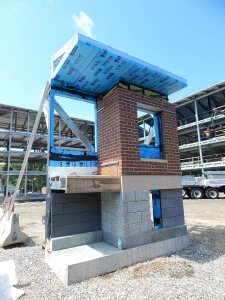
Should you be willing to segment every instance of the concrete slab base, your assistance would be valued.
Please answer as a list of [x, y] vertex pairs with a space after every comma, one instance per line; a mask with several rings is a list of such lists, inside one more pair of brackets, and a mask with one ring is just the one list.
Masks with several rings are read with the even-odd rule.
[[89, 245], [84, 245], [67, 249], [50, 252], [46, 250], [45, 255], [45, 261], [66, 286], [94, 277], [108, 273], [130, 265], [152, 259], [163, 255], [167, 255], [176, 251], [186, 248], [189, 244], [190, 240], [188, 235], [185, 235], [165, 240], [125, 250], [118, 250], [117, 248], [103, 242], [94, 243]]
[[100, 230], [98, 231], [88, 232], [84, 233], [67, 236], [60, 237], [56, 238], [52, 238], [47, 242], [48, 248], [50, 252], [58, 250], [70, 248], [88, 244], [96, 243], [97, 242], [101, 242], [103, 238], [102, 235], [102, 231]]

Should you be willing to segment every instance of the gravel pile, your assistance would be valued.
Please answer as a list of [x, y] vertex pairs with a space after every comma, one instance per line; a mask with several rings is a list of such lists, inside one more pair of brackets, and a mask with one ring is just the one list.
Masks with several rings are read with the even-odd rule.
[[0, 248], [0, 261], [5, 260], [14, 259], [16, 266], [16, 273], [19, 280], [18, 288], [24, 289], [25, 295], [21, 298], [22, 300], [29, 299], [64, 299], [68, 300], [77, 299], [130, 299], [134, 300], [139, 299], [211, 299], [225, 300], [225, 257], [224, 253], [212, 251], [199, 244], [192, 243], [189, 248], [167, 257], [163, 257], [144, 263], [133, 266], [99, 277], [88, 280], [84, 282], [67, 287], [63, 286], [61, 283], [44, 262], [44, 250], [39, 246], [29, 246], [11, 248], [6, 250]]

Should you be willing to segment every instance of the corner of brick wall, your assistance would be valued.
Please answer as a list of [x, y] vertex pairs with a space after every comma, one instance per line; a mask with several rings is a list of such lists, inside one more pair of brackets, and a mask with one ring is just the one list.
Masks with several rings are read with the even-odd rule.
[[[102, 99], [98, 101], [98, 123], [99, 145], [99, 161], [100, 165], [112, 161], [118, 161], [118, 175], [181, 175], [178, 137], [176, 123], [176, 116], [174, 106], [165, 100], [155, 100], [138, 92], [126, 90], [119, 88], [115, 88]], [[155, 106], [162, 110], [163, 141], [164, 157], [166, 161], [141, 161], [139, 154], [138, 132], [137, 111], [138, 103], [146, 104], [151, 106]]]

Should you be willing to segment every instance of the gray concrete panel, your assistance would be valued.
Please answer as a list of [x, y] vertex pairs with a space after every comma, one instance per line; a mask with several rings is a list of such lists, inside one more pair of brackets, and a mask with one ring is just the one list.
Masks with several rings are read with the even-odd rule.
[[74, 224], [78, 224], [86, 222], [92, 222], [98, 220], [100, 221], [101, 215], [101, 211], [97, 211], [93, 212], [87, 211], [89, 212], [82, 212], [70, 214], [55, 215], [52, 221], [52, 225], [55, 226], [65, 225]]
[[153, 230], [152, 235], [152, 242], [155, 242], [168, 239], [168, 238], [172, 238], [182, 236], [187, 234], [187, 229], [186, 225], [180, 225], [182, 226], [177, 226], [169, 228], [167, 228], [157, 229]]
[[179, 206], [183, 207], [183, 199], [181, 198], [174, 198], [168, 199], [168, 198], [166, 199], [162, 197], [161, 198], [161, 207], [164, 208], [175, 207]]
[[61, 237], [57, 238], [53, 238], [50, 240], [49, 249], [50, 252], [62, 249], [66, 249], [68, 248], [75, 247], [87, 244], [90, 244], [103, 241], [102, 240], [102, 232], [101, 230], [99, 231], [88, 232], [84, 233], [66, 236]]
[[163, 228], [171, 227], [180, 225], [184, 225], [184, 216], [176, 216], [178, 217], [164, 218], [163, 219]]
[[[110, 246], [108, 246], [103, 243], [98, 243], [90, 245], [89, 251], [86, 246], [82, 251], [81, 245], [79, 249], [74, 248], [50, 252], [46, 251], [45, 254], [45, 260], [56, 274], [63, 282], [64, 284], [68, 285], [85, 280], [89, 278], [112, 272], [124, 267], [158, 257], [163, 255], [167, 255], [176, 251], [183, 249], [189, 245], [189, 237], [185, 235], [170, 239], [137, 247], [123, 251], [119, 251], [115, 248], [110, 249]], [[74, 263], [74, 257], [77, 257], [76, 261]]]
[[69, 213], [78, 213], [87, 211], [94, 212], [98, 210], [101, 210], [101, 202], [99, 201], [84, 201], [75, 203], [64, 204], [64, 212], [65, 214]]
[[64, 212], [64, 205], [62, 204], [55, 204], [53, 205], [52, 206], [52, 214], [53, 216], [59, 214], [63, 214]]
[[164, 208], [162, 210], [162, 218], [171, 217], [179, 216], [183, 216], [184, 214], [183, 207], [181, 206], [176, 206], [178, 207], [174, 207]]
[[125, 249], [127, 249], [140, 246], [143, 245], [151, 243], [152, 239], [151, 231], [150, 231], [140, 234], [136, 234], [138, 235], [133, 234], [132, 236], [127, 236], [125, 239]]
[[101, 230], [101, 223], [99, 222], [86, 222], [88, 223], [76, 224], [64, 225], [64, 236], [67, 235], [77, 234], [82, 233], [93, 231], [96, 231]]
[[78, 202], [89, 201], [101, 201], [101, 194], [99, 193], [80, 193], [74, 194], [56, 193], [52, 193], [52, 199], [54, 203], [62, 203], [62, 204]]
[[57, 237], [76, 234], [98, 230], [101, 230], [101, 197], [100, 193], [77, 194], [73, 194], [57, 193], [51, 192], [51, 237]]
[[161, 190], [161, 197], [164, 199], [179, 198], [183, 199], [182, 198], [182, 189], [167, 189], [165, 190]]

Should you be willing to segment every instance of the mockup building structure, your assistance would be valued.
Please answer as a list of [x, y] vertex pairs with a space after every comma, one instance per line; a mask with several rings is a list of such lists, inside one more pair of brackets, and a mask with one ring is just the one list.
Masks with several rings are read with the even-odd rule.
[[[51, 78], [48, 95], [49, 127], [48, 171], [49, 181], [46, 216], [46, 261], [66, 285], [116, 270], [122, 267], [170, 253], [186, 247], [189, 241], [184, 220], [180, 164], [175, 107], [168, 102], [168, 96], [186, 86], [186, 81], [182, 78], [79, 34], [53, 56]], [[71, 119], [59, 103], [60, 98], [62, 103], [68, 98], [74, 99], [74, 106], [79, 110], [79, 101], [85, 101], [93, 105], [95, 112], [95, 124], [94, 141], [90, 141]], [[82, 143], [81, 147], [74, 149], [64, 149], [54, 142], [54, 109]]]

